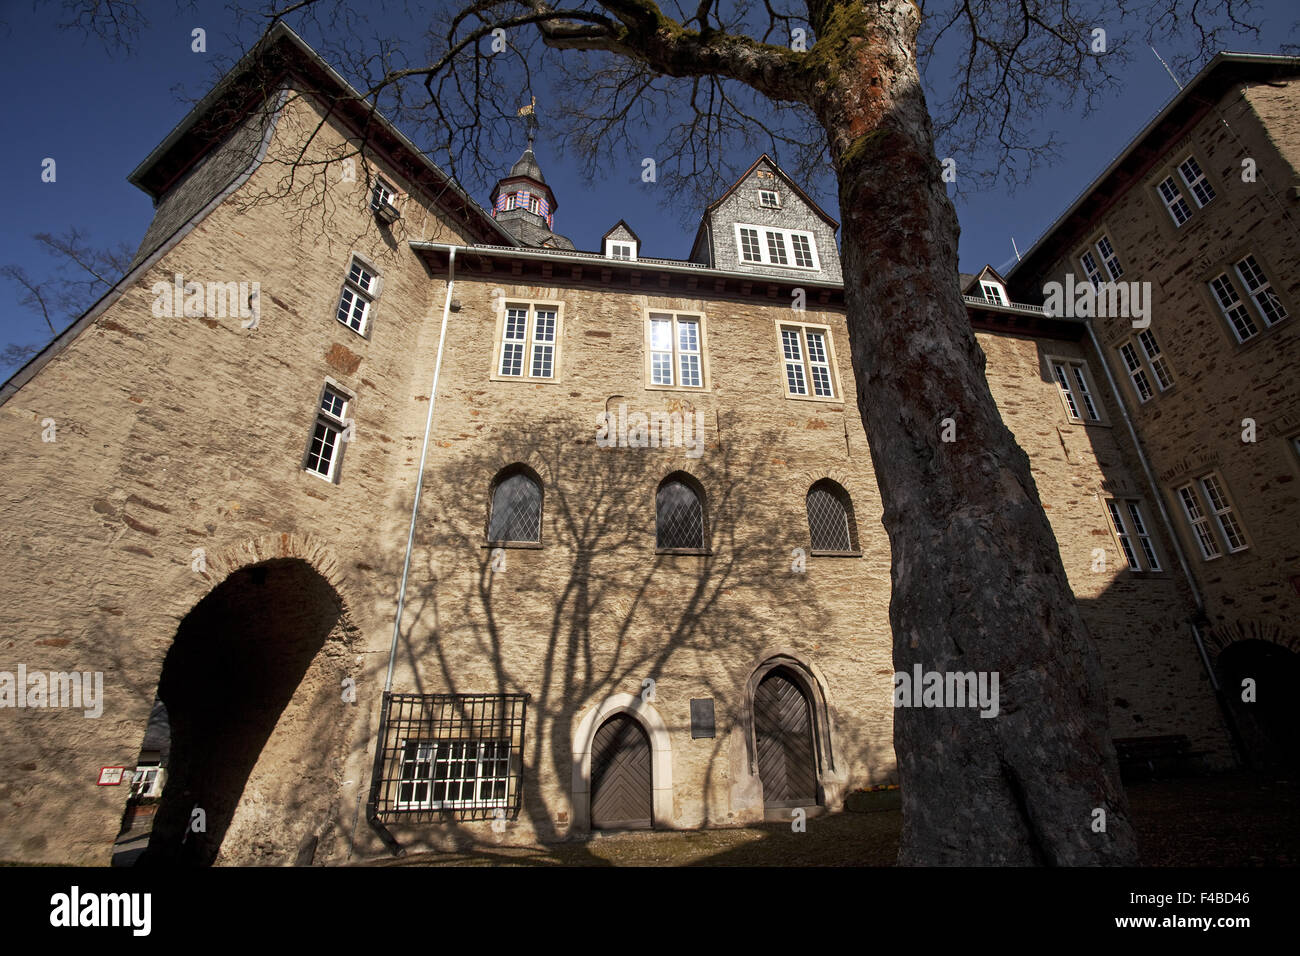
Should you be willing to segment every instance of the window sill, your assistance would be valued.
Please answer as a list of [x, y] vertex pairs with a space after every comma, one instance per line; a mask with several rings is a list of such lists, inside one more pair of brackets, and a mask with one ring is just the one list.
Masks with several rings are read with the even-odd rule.
[[809, 555], [813, 557], [848, 558], [861, 558], [864, 553], [860, 550], [843, 551], [819, 550], [810, 550]]
[[540, 550], [544, 547], [542, 543], [538, 542], [516, 541], [489, 541], [481, 545], [481, 549], [488, 549], [490, 550], [498, 548], [513, 550]]
[[658, 555], [685, 555], [708, 556], [712, 555], [711, 549], [705, 548], [656, 548], [655, 553]]
[[534, 384], [561, 384], [560, 379], [556, 377], [509, 376], [501, 375], [498, 373], [491, 373], [489, 379], [490, 381], [497, 382], [525, 383]]
[[844, 406], [844, 399], [840, 397], [830, 396], [831, 397], [792, 394], [787, 391], [784, 398], [791, 400], [814, 402], [825, 404], [830, 404]]
[[646, 390], [663, 391], [677, 391], [691, 393], [707, 393], [711, 391], [711, 388], [707, 386], [691, 386], [673, 385], [647, 384], [643, 386]]

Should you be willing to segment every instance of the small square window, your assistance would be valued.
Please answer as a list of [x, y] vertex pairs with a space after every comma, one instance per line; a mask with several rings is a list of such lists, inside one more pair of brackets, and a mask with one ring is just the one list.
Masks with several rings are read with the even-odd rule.
[[382, 179], [377, 178], [373, 187], [370, 205], [372, 210], [377, 211], [386, 206], [394, 206], [395, 191], [392, 186]]
[[767, 208], [780, 208], [780, 198], [778, 192], [771, 190], [759, 190], [759, 198], [760, 206]]

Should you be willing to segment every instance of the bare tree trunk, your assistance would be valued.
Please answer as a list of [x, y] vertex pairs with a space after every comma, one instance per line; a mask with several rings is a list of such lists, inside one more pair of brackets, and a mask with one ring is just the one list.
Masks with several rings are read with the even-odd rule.
[[[957, 219], [942, 182], [915, 57], [919, 12], [906, 0], [854, 5], [868, 30], [845, 24], [841, 6], [834, 22], [818, 24], [818, 42], [838, 43], [840, 66], [817, 108], [839, 177], [845, 289], [854, 371], [892, 549], [891, 620], [896, 671], [997, 672], [1001, 706], [996, 717], [980, 717], [978, 708], [902, 707], [895, 710], [895, 747], [899, 761], [904, 818], [901, 864], [1132, 864], [1137, 854], [1109, 731], [1101, 669], [1066, 578], [1054, 536], [1043, 511], [1026, 457], [1001, 419], [984, 376], [985, 358], [974, 337], [957, 283]], [[953, 419], [955, 441], [943, 442], [944, 419]]]

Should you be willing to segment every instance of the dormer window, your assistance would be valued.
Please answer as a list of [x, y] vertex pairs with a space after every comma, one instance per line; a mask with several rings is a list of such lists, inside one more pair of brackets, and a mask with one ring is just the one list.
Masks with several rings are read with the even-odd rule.
[[780, 208], [780, 198], [779, 193], [773, 190], [760, 189], [758, 192], [760, 206], [766, 208]]
[[607, 240], [605, 254], [607, 258], [635, 261], [637, 257], [635, 244], [631, 242], [625, 241]]
[[1007, 300], [1005, 291], [1001, 284], [995, 281], [985, 280], [981, 280], [981, 287], [984, 298], [992, 304], [1001, 305], [1007, 305]]
[[735, 225], [737, 247], [740, 262], [803, 269], [816, 270], [820, 268], [816, 253], [815, 241], [811, 232], [777, 229], [739, 223]]

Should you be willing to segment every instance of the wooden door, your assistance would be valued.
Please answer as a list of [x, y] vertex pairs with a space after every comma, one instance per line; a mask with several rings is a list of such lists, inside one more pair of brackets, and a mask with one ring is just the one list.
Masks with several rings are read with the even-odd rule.
[[650, 744], [644, 731], [636, 720], [626, 715], [615, 715], [598, 728], [593, 745], [591, 765], [591, 823], [594, 828], [648, 828], [652, 826], [652, 781]]
[[766, 807], [814, 806], [818, 804], [811, 713], [807, 699], [798, 685], [779, 669], [771, 672], [762, 679], [755, 694], [754, 711], [758, 767]]

